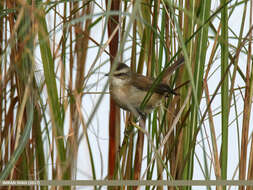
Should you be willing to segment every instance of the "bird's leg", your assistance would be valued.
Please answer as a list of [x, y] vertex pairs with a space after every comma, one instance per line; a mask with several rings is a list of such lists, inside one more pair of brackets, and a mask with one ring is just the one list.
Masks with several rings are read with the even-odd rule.
[[134, 117], [138, 118], [140, 115], [137, 109], [135, 109], [132, 105], [128, 104], [128, 106], [127, 106], [129, 111], [134, 115]]
[[144, 112], [138, 109], [137, 110], [137, 111], [142, 120], [145, 121], [147, 117], [147, 114]]
[[139, 109], [140, 108], [136, 108], [132, 106], [129, 104], [128, 106], [128, 110], [135, 116], [133, 117], [139, 118], [140, 116], [142, 120], [145, 121], [146, 120], [147, 114]]

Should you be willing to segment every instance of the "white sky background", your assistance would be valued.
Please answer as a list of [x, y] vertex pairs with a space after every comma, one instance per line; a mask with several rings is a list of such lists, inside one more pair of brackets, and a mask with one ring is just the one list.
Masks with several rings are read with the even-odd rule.
[[[109, 96], [107, 93], [104, 97], [92, 122], [88, 129], [93, 156], [96, 169], [96, 175], [97, 179], [103, 179], [107, 176], [108, 154], [108, 132], [109, 100]], [[233, 122], [229, 129], [228, 179], [232, 179], [238, 163], [238, 147], [236, 122]], [[79, 151], [77, 169], [77, 179], [92, 179], [92, 175], [91, 170], [88, 149], [85, 140], [83, 140], [79, 147]], [[104, 78], [104, 73], [109, 72], [109, 62], [108, 62], [99, 70], [100, 74], [93, 75], [89, 80], [89, 84], [98, 83], [89, 91], [94, 92], [101, 92], [108, 78]], [[87, 121], [100, 95], [91, 94], [83, 96], [82, 109], [84, 117]], [[237, 7], [229, 21], [229, 25], [239, 36], [240, 23], [242, 14], [242, 10]], [[86, 73], [89, 68], [89, 64], [93, 64], [95, 58], [98, 52], [98, 49], [94, 43], [90, 42], [88, 47], [93, 47], [88, 50]], [[104, 21], [102, 22], [98, 22], [92, 29], [90, 34], [92, 38], [100, 43]], [[195, 151], [202, 166], [204, 166], [202, 143], [203, 139], [199, 132], [198, 139], [199, 144], [196, 147]], [[220, 139], [221, 129], [221, 119], [219, 115], [213, 118], [215, 119], [216, 135], [219, 149], [220, 151], [221, 137]], [[211, 156], [208, 147], [208, 141], [211, 143], [208, 120], [204, 126], [206, 127], [207, 135], [203, 131], [205, 147], [207, 148], [207, 157]], [[214, 91], [217, 85], [217, 81], [220, 80], [220, 72], [218, 71], [212, 76], [208, 82], [214, 85], [208, 85], [214, 87], [210, 89], [210, 94]], [[196, 158], [195, 160], [194, 179], [204, 179], [204, 177]], [[237, 103], [239, 114], [243, 111], [243, 108], [242, 98], [238, 90]], [[218, 95], [212, 105], [212, 110], [220, 111], [220, 98]], [[247, 58], [240, 55], [241, 57], [239, 63], [240, 68], [245, 72]], [[101, 64], [109, 58], [104, 52], [96, 63], [96, 67]], [[244, 86], [244, 83], [238, 74], [235, 87]], [[124, 56], [123, 60], [129, 60], [126, 62], [129, 66], [129, 62], [130, 55], [129, 50], [124, 52]], [[212, 8], [213, 12], [219, 5], [219, 1], [213, 1]], [[230, 115], [230, 123], [235, 118], [234, 111], [232, 107]], [[218, 59], [212, 67], [212, 71], [221, 64], [219, 59]], [[239, 130], [241, 134], [242, 119], [242, 115], [239, 116]], [[202, 113], [206, 106], [204, 97], [201, 106]], [[124, 136], [123, 134], [124, 130], [124, 125], [121, 126], [121, 140]], [[49, 24], [53, 24], [53, 17], [49, 18]], [[248, 19], [246, 19], [245, 27], [249, 28]], [[192, 189], [207, 189], [204, 187], [195, 187]], [[67, 118], [64, 125], [68, 126], [69, 122]], [[102, 12], [95, 6], [95, 12]], [[213, 169], [212, 170], [212, 179], [215, 179]], [[103, 42], [105, 43], [107, 39], [107, 33]], [[237, 46], [237, 41], [235, 40], [233, 45]], [[208, 34], [213, 36], [213, 34], [210, 30]], [[212, 43], [211, 39], [209, 47], [212, 47]], [[249, 132], [249, 137], [252, 131], [252, 127]], [[235, 178], [238, 179], [238, 170]], [[102, 0], [97, 3], [103, 2], [104, 7], [106, 6]], [[208, 160], [208, 165], [210, 168], [210, 160]], [[146, 166], [145, 162], [143, 162], [144, 169]], [[145, 136], [145, 147], [146, 143], [147, 137]], [[217, 18], [216, 23], [217, 25], [219, 21]], [[127, 42], [124, 48], [128, 47]], [[89, 187], [85, 188], [80, 189], [90, 189]], [[220, 55], [216, 55], [220, 59]], [[80, 126], [81, 132], [83, 128]], [[58, 36], [61, 36], [60, 31]], [[210, 53], [210, 48], [208, 50]], [[100, 81], [103, 77], [104, 79]], [[67, 135], [68, 130], [66, 130]]]

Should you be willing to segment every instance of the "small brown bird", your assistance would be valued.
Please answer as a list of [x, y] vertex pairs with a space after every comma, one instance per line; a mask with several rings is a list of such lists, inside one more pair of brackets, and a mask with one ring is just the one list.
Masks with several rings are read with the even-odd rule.
[[[131, 112], [137, 117], [141, 115], [143, 118], [147, 114], [151, 112], [154, 108], [158, 106], [161, 101], [163, 97], [172, 94], [176, 95], [176, 93], [166, 84], [162, 82], [155, 86], [153, 93], [149, 100], [146, 104], [143, 111], [140, 110], [140, 106], [148, 91], [150, 90], [154, 80], [148, 77], [132, 72], [126, 64], [122, 63], [118, 63], [116, 69], [106, 76], [109, 76], [110, 92], [111, 96], [119, 107], [123, 109]], [[167, 71], [172, 72], [180, 66], [184, 62], [181, 60], [171, 66]]]

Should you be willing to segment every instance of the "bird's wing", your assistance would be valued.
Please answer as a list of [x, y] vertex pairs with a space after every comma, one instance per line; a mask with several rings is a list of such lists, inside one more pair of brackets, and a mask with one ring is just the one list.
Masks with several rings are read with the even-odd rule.
[[[153, 79], [149, 78], [139, 74], [135, 74], [132, 78], [132, 84], [137, 88], [142, 90], [149, 91], [151, 88], [154, 81]], [[154, 92], [162, 95], [170, 93], [177, 95], [176, 94], [167, 84], [161, 83], [157, 85], [156, 85], [154, 89]]]

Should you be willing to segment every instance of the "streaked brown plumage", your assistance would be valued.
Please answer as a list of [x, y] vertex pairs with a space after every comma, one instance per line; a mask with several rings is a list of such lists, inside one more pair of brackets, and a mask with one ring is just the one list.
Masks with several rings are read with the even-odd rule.
[[[118, 106], [128, 111], [132, 112], [135, 116], [144, 115], [150, 113], [154, 108], [158, 106], [164, 96], [168, 96], [170, 94], [176, 94], [168, 85], [163, 82], [155, 86], [153, 93], [151, 97], [145, 106], [143, 111], [140, 110], [140, 106], [144, 98], [147, 94], [153, 84], [154, 80], [148, 77], [132, 72], [127, 65], [123, 63], [119, 63], [116, 68], [109, 76], [110, 89], [110, 93]], [[173, 65], [174, 69], [170, 72], [172, 72], [181, 65], [182, 61], [177, 65]]]

